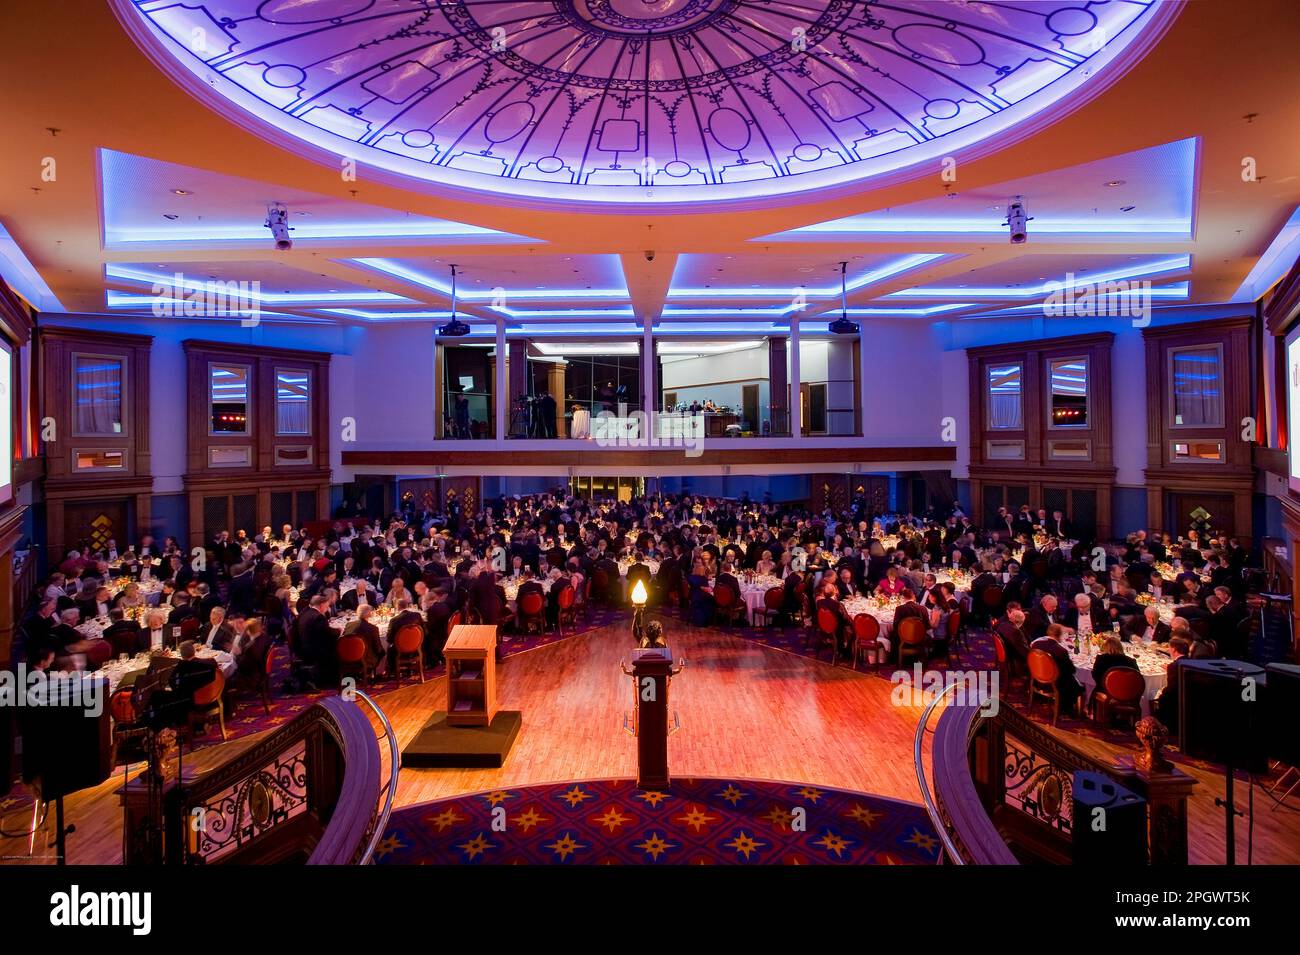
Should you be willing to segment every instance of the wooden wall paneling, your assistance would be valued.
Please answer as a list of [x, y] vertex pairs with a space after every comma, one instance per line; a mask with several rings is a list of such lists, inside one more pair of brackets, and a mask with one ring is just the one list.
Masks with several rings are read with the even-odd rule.
[[[150, 439], [150, 353], [153, 337], [77, 328], [41, 328], [37, 337], [41, 387], [41, 415], [54, 419], [55, 441], [44, 442], [46, 471], [44, 489], [47, 511], [47, 560], [56, 564], [68, 548], [73, 531], [66, 523], [66, 502], [95, 500], [127, 506], [137, 514], [134, 524], [124, 529], [119, 545], [133, 543], [148, 530], [139, 515], [149, 516], [149, 503], [139, 504], [152, 493]], [[75, 434], [75, 390], [72, 381], [72, 361], [75, 354], [102, 354], [124, 361], [126, 380], [122, 394], [124, 425], [122, 434], [79, 436]], [[123, 469], [110, 471], [74, 471], [74, 452], [78, 449], [100, 448], [123, 452]]]
[[[1110, 499], [1114, 483], [1111, 377], [1113, 333], [1084, 335], [967, 349], [970, 399], [972, 517], [980, 521], [991, 503], [984, 498], [996, 489], [998, 502], [1002, 502], [1002, 487], [1028, 486], [1031, 507], [1042, 507], [1044, 487], [1086, 487], [1097, 492], [1097, 535], [1109, 538], [1111, 515]], [[1087, 429], [1050, 429], [1048, 411], [1051, 360], [1077, 356], [1088, 360], [1089, 421]], [[1018, 363], [1022, 370], [1022, 430], [989, 430], [986, 400], [989, 365]], [[1090, 441], [1090, 457], [1087, 461], [1051, 459], [1049, 441], [1073, 437]], [[989, 459], [985, 454], [989, 440], [1015, 440], [1024, 442], [1024, 460]]]
[[[190, 523], [190, 547], [209, 543], [204, 539], [203, 498], [220, 495], [226, 498], [227, 526], [233, 519], [233, 497], [243, 495], [255, 495], [255, 527], [244, 528], [251, 536], [271, 520], [271, 493], [292, 492], [293, 523], [302, 526], [296, 493], [304, 490], [315, 495], [317, 518], [329, 517], [329, 447], [332, 428], [329, 415], [329, 353], [192, 340], [185, 341], [189, 405], [185, 485], [189, 499]], [[225, 437], [209, 435], [208, 368], [213, 361], [249, 365], [252, 434]], [[278, 368], [304, 369], [308, 374], [312, 407], [310, 436], [277, 436], [276, 432], [276, 372]], [[251, 464], [247, 467], [209, 467], [209, 447], [249, 447]], [[304, 465], [276, 465], [276, 446], [311, 446], [312, 462]], [[232, 533], [240, 528], [226, 526]]]
[[[1232, 495], [1233, 533], [1242, 538], [1253, 538], [1253, 496], [1254, 490], [1253, 443], [1242, 440], [1242, 420], [1251, 414], [1251, 332], [1254, 315], [1144, 328], [1147, 371], [1148, 428], [1147, 441], [1148, 520], [1152, 530], [1185, 533], [1174, 512], [1177, 494]], [[1190, 429], [1172, 427], [1170, 357], [1171, 349], [1199, 345], [1219, 345], [1223, 352], [1222, 380], [1224, 403], [1223, 426]], [[1171, 446], [1175, 438], [1221, 440], [1225, 450], [1223, 462], [1186, 463], [1173, 461]]]

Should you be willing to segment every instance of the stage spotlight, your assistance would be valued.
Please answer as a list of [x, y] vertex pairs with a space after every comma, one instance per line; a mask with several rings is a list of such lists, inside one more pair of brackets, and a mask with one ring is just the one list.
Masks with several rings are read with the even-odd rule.
[[1027, 241], [1027, 223], [1033, 217], [1028, 217], [1026, 207], [1022, 196], [1015, 196], [1009, 204], [1007, 211], [1007, 219], [1002, 225], [1009, 227], [1009, 236], [1011, 244], [1021, 244]]
[[289, 234], [290, 228], [287, 224], [287, 209], [282, 203], [272, 203], [268, 208], [267, 220], [264, 224], [272, 233], [277, 251], [286, 251], [292, 248], [293, 243]]

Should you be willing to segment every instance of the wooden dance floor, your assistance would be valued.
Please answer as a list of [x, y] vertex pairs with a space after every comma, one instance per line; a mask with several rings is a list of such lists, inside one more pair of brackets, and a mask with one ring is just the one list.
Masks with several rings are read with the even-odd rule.
[[[815, 783], [912, 801], [920, 801], [912, 760], [912, 741], [919, 708], [891, 706], [889, 682], [760, 645], [720, 631], [692, 628], [674, 620], [665, 623], [674, 657], [687, 660], [686, 670], [672, 681], [669, 709], [680, 717], [681, 730], [669, 739], [669, 762], [673, 775], [730, 776]], [[498, 668], [500, 707], [521, 710], [524, 724], [504, 767], [497, 769], [403, 769], [395, 803], [399, 807], [438, 798], [498, 788], [575, 779], [636, 776], [635, 740], [623, 729], [624, 714], [632, 714], [632, 681], [619, 670], [632, 645], [627, 621], [507, 658]], [[114, 792], [122, 783], [121, 768], [109, 782], [66, 799], [67, 817], [78, 829], [67, 841], [70, 864], [114, 864], [121, 859], [121, 815]], [[445, 676], [379, 696], [403, 747], [445, 701]], [[210, 765], [242, 749], [258, 737], [248, 737], [197, 752], [190, 765]], [[27, 855], [27, 840], [0, 840], [0, 863], [21, 863]], [[10, 828], [17, 828], [18, 816], [9, 816]], [[36, 855], [52, 862], [51, 850]]]
[[[678, 621], [666, 621], [670, 647], [688, 666], [671, 684], [670, 712], [679, 715], [682, 729], [669, 739], [669, 765], [674, 776], [738, 777], [812, 783], [920, 802], [911, 753], [919, 707], [892, 705], [887, 680], [755, 644], [721, 630], [692, 628]], [[633, 706], [631, 680], [619, 670], [631, 648], [627, 621], [510, 657], [498, 667], [500, 707], [521, 710], [524, 724], [504, 766], [498, 769], [403, 769], [394, 806], [398, 807], [466, 793], [535, 784], [636, 775], [635, 742], [622, 727]], [[67, 817], [78, 829], [68, 840], [69, 863], [116, 864], [121, 859], [121, 815], [115, 791], [122, 783], [121, 769], [109, 782], [66, 799]], [[1221, 777], [1212, 771], [1185, 766], [1201, 783], [1190, 805], [1192, 863], [1222, 862], [1222, 816], [1212, 800], [1223, 791]], [[1290, 806], [1273, 811], [1272, 801], [1256, 793], [1255, 862], [1300, 863], [1300, 815]], [[403, 747], [445, 701], [445, 677], [382, 694], [379, 699]], [[27, 857], [27, 839], [0, 839], [0, 864], [52, 863], [53, 851], [38, 844], [35, 857]], [[190, 765], [209, 766], [241, 750], [259, 737], [252, 736], [197, 752]], [[1116, 755], [1123, 749], [1058, 729], [1063, 737], [1101, 759]], [[1240, 825], [1240, 861], [1245, 861], [1245, 824]], [[19, 829], [20, 816], [7, 816], [8, 829]]]

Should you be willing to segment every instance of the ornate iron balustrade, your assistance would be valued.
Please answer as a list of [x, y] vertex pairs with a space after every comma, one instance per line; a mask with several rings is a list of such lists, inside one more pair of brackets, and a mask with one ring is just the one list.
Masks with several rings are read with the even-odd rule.
[[[261, 864], [291, 862], [332, 865], [367, 862], [377, 837], [386, 825], [396, 784], [397, 762], [393, 762], [388, 782], [379, 784], [382, 762], [373, 725], [360, 705], [336, 696], [315, 701], [296, 717], [223, 764], [180, 786], [168, 784], [163, 795], [161, 852], [128, 852], [128, 861], [158, 861], [180, 864]], [[382, 711], [365, 694], [358, 694], [377, 713], [391, 752], [396, 749], [392, 729]], [[128, 838], [136, 838], [148, 823], [142, 821]]]

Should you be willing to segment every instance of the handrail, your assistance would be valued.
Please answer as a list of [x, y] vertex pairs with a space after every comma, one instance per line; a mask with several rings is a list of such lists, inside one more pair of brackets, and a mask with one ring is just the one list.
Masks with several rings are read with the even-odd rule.
[[[340, 790], [324, 834], [307, 860], [307, 865], [329, 865], [350, 864], [358, 858], [359, 848], [374, 817], [375, 794], [379, 789], [379, 752], [369, 720], [357, 709], [338, 697], [328, 697], [315, 701], [314, 707], [324, 707], [333, 719], [336, 738], [343, 755], [343, 773]], [[360, 808], [368, 804], [372, 808], [363, 815]]]
[[391, 814], [400, 768], [400, 753], [392, 726], [385, 713], [369, 695], [356, 688], [355, 694], [371, 708], [380, 721], [383, 731], [383, 738], [388, 741], [390, 757], [390, 774], [383, 787], [383, 806], [378, 811], [373, 832], [357, 865], [366, 865], [371, 863], [373, 854], [387, 827]]
[[932, 714], [938, 706], [959, 684], [951, 681], [927, 704], [918, 723], [914, 739], [914, 766], [925, 809], [950, 859], [957, 865], [964, 865], [965, 861], [953, 841], [933, 799], [925, 773], [922, 756], [924, 735], [928, 730], [928, 724]]

